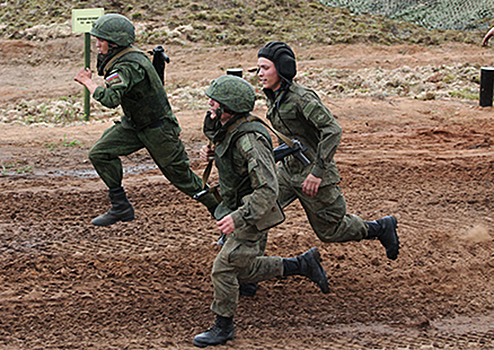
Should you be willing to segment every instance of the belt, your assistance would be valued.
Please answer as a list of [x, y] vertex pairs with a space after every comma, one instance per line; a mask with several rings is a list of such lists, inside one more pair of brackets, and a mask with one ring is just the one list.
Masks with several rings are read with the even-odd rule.
[[164, 121], [162, 120], [158, 120], [156, 121], [155, 121], [148, 125], [147, 128], [152, 129], [160, 127], [164, 125]]

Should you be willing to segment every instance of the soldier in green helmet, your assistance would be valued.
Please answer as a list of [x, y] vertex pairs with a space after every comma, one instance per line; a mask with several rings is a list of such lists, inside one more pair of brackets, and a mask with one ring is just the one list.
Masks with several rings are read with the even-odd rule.
[[[92, 79], [92, 72], [88, 69], [82, 69], [77, 73], [75, 80], [88, 88], [93, 98], [108, 108], [115, 108], [120, 105], [124, 114], [118, 122], [104, 132], [102, 136], [89, 151], [88, 157], [101, 178], [109, 189], [109, 195], [112, 205], [108, 212], [92, 220], [93, 225], [104, 226], [111, 225], [119, 221], [132, 221], [135, 217], [134, 210], [122, 186], [123, 173], [120, 157], [129, 155], [145, 147], [164, 176], [180, 190], [191, 197], [202, 189], [202, 181], [190, 168], [189, 159], [179, 135], [182, 130], [171, 108], [163, 85], [151, 62], [144, 52], [130, 45], [135, 41], [135, 32], [133, 24], [124, 16], [117, 14], [106, 14], [97, 19], [93, 24], [90, 34], [97, 38], [96, 46], [98, 50], [97, 65], [98, 75], [105, 77], [105, 87], [98, 86]], [[217, 201], [211, 193], [199, 199], [212, 213], [217, 205]]]
[[233, 317], [237, 308], [239, 296], [239, 283], [255, 283], [275, 277], [282, 277], [296, 275], [306, 276], [318, 285], [323, 293], [329, 293], [328, 280], [326, 273], [321, 265], [319, 252], [314, 248], [295, 258], [267, 257], [263, 255], [268, 228], [260, 228], [260, 224], [276, 204], [278, 193], [278, 185], [271, 139], [269, 132], [250, 112], [254, 109], [255, 99], [255, 89], [245, 80], [236, 76], [226, 75], [213, 81], [205, 93], [210, 99], [211, 120], [204, 122], [209, 125], [206, 135], [213, 142], [214, 146], [204, 146], [200, 152], [201, 160], [208, 161], [213, 157], [218, 170], [222, 201], [217, 207], [214, 215], [219, 229], [227, 237], [213, 264], [212, 275], [214, 298], [211, 308], [217, 319], [211, 329], [196, 336], [193, 341], [194, 345], [201, 347], [213, 346], [225, 343], [234, 338], [234, 328]]

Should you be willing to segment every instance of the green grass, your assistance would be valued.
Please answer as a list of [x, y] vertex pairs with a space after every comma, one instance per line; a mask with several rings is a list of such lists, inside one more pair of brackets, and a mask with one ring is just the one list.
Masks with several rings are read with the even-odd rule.
[[62, 144], [63, 147], [67, 147], [82, 146], [82, 143], [79, 141], [78, 140], [68, 141], [67, 137], [66, 139], [66, 134], [64, 134]]
[[[482, 33], [475, 31], [429, 30], [419, 26], [402, 21], [391, 20], [379, 15], [354, 15], [347, 9], [326, 7], [318, 1], [280, 0], [215, 1], [207, 0], [199, 2], [188, 0], [129, 0], [124, 5], [117, 1], [90, 0], [83, 2], [72, 0], [67, 1], [53, 0], [16, 0], [7, 2], [9, 6], [0, 6], [0, 35], [9, 38], [24, 38], [23, 31], [36, 25], [48, 25], [59, 23], [70, 22], [71, 9], [104, 7], [106, 13], [114, 12], [122, 14], [134, 21], [144, 24], [137, 33], [137, 43], [152, 44], [158, 42], [168, 44], [172, 43], [185, 45], [198, 42], [214, 45], [220, 44], [236, 46], [241, 45], [259, 46], [273, 39], [291, 42], [328, 44], [347, 43], [375, 43], [387, 45], [405, 43], [432, 45], [448, 42], [462, 42], [478, 44]], [[182, 33], [183, 39], [179, 40], [171, 35], [172, 30], [190, 25], [194, 31]]]
[[473, 93], [468, 89], [464, 89], [462, 90], [457, 90], [448, 92], [448, 94], [452, 97], [461, 99], [474, 100], [479, 100], [479, 93]]

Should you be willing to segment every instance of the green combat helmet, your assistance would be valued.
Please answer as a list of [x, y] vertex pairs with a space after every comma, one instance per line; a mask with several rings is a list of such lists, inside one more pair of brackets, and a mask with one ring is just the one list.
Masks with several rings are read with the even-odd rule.
[[242, 78], [230, 75], [224, 75], [214, 80], [206, 91], [206, 95], [210, 98], [216, 101], [230, 110], [237, 113], [244, 113], [252, 111], [254, 108], [256, 96], [255, 91], [252, 85]]
[[129, 19], [122, 15], [116, 14], [107, 14], [100, 17], [94, 22], [90, 31], [90, 34], [98, 38], [114, 43], [119, 46], [126, 47], [132, 44], [135, 40], [135, 30], [133, 25]]

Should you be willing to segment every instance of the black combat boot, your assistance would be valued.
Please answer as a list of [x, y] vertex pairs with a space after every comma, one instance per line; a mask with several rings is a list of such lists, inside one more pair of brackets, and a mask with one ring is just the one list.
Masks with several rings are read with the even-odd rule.
[[399, 238], [396, 231], [397, 225], [397, 219], [392, 216], [387, 216], [380, 219], [372, 221], [367, 221], [369, 228], [368, 234], [366, 239], [378, 239], [385, 248], [387, 257], [392, 260], [396, 260], [398, 256], [399, 252]]
[[99, 226], [108, 226], [120, 221], [126, 222], [131, 221], [135, 219], [135, 215], [133, 206], [129, 201], [122, 186], [118, 188], [110, 189], [109, 191], [109, 195], [112, 206], [107, 213], [99, 216], [92, 220], [92, 224]]
[[258, 286], [258, 284], [256, 283], [239, 283], [239, 291], [241, 296], [248, 297], [254, 297], [256, 293]]
[[198, 347], [203, 347], [220, 345], [224, 344], [229, 340], [233, 340], [234, 336], [235, 326], [234, 328], [233, 317], [224, 317], [217, 315], [213, 327], [209, 329], [205, 332], [198, 335], [194, 337], [193, 344]]
[[328, 278], [325, 271], [320, 263], [321, 259], [320, 254], [315, 246], [314, 248], [299, 256], [294, 258], [287, 258], [283, 259], [283, 277], [298, 275], [305, 276], [309, 278], [318, 285], [322, 292], [325, 294], [329, 293]]

